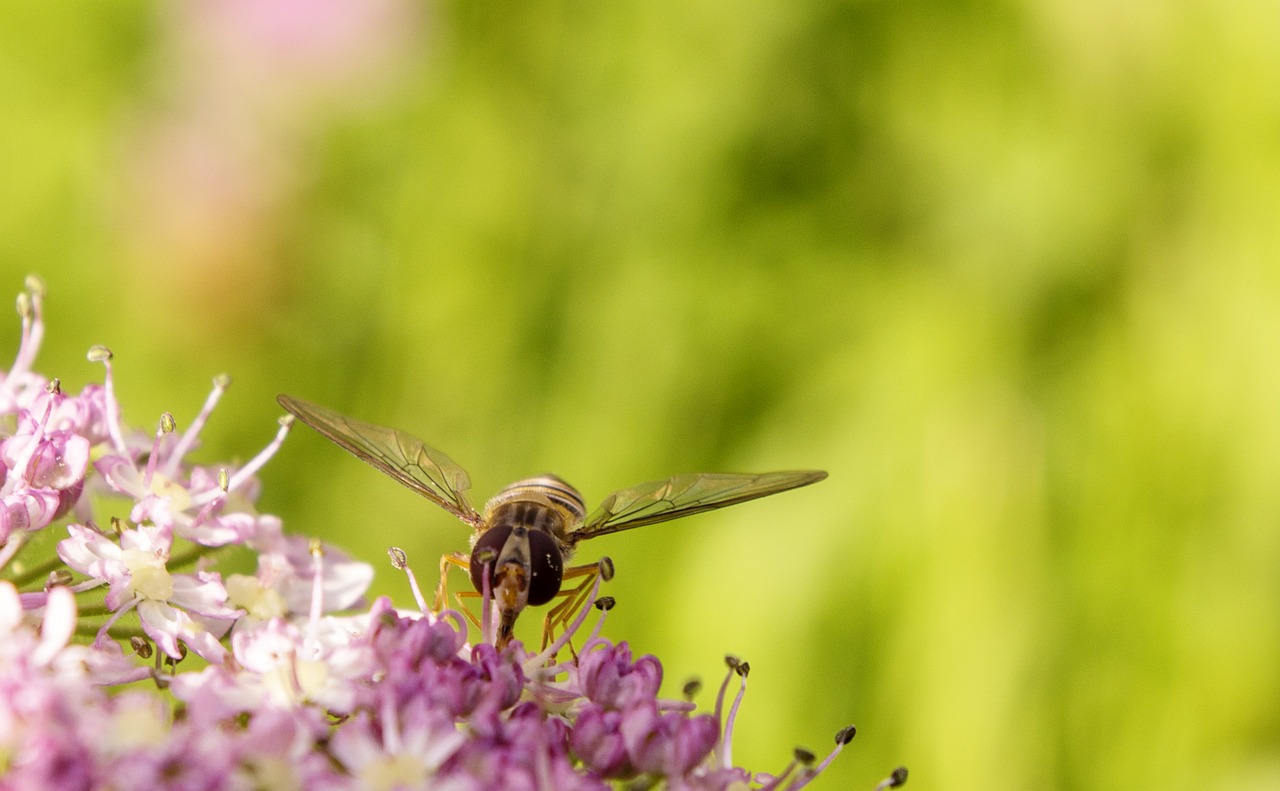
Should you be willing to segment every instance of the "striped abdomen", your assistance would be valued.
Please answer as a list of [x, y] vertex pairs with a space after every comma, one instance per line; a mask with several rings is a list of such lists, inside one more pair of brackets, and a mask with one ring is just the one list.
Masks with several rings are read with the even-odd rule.
[[543, 475], [510, 484], [486, 504], [480, 529], [473, 545], [470, 566], [472, 582], [477, 591], [484, 592], [484, 568], [489, 568], [490, 586], [503, 613], [503, 622], [509, 627], [523, 606], [545, 604], [559, 592], [565, 561], [572, 553], [571, 533], [585, 518], [585, 505], [580, 494], [557, 476]]
[[573, 487], [555, 475], [546, 474], [515, 482], [505, 487], [486, 504], [483, 516], [484, 530], [505, 526], [522, 527], [547, 533], [554, 537], [562, 552], [567, 556], [572, 551], [570, 533], [582, 523], [586, 514], [585, 504], [581, 494]]

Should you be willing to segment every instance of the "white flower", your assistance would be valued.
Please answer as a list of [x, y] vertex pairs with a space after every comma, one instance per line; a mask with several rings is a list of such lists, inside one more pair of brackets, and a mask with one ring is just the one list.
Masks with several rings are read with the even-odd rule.
[[227, 592], [217, 573], [172, 574], [167, 568], [172, 542], [172, 530], [166, 526], [142, 526], [124, 530], [117, 543], [101, 533], [79, 524], [72, 524], [68, 526], [69, 537], [58, 544], [58, 554], [69, 567], [111, 587], [105, 601], [116, 617], [136, 606], [144, 630], [169, 657], [181, 658], [179, 641], [210, 662], [219, 662], [226, 657], [226, 648], [219, 642], [239, 613], [227, 604]]

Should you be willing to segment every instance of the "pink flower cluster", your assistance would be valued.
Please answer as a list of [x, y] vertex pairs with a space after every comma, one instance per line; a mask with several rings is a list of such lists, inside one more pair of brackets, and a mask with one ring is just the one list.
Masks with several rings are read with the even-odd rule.
[[[282, 443], [291, 423], [286, 419], [267, 448], [241, 467], [198, 467], [185, 459], [227, 384], [221, 378], [194, 422], [181, 434], [167, 413], [149, 435], [127, 431], [114, 395], [110, 352], [95, 346], [89, 358], [105, 365], [105, 380], [72, 397], [31, 369], [43, 334], [41, 285], [33, 279], [18, 304], [24, 331], [17, 359], [0, 384], [0, 570], [7, 580], [0, 582], [0, 789], [39, 788], [60, 791], [103, 788], [220, 789], [606, 789], [629, 783], [676, 789], [802, 788], [852, 739], [852, 728], [841, 731], [831, 754], [819, 764], [805, 750], [779, 775], [752, 774], [732, 764], [730, 741], [747, 674], [747, 664], [732, 660], [712, 714], [696, 714], [692, 702], [660, 699], [661, 664], [599, 637], [608, 601], [595, 601], [601, 617], [578, 651], [563, 651], [589, 615], [587, 607], [554, 644], [534, 655], [516, 641], [500, 650], [485, 642], [469, 644], [465, 618], [457, 611], [398, 613], [386, 599], [363, 602], [373, 570], [332, 547], [283, 532], [279, 518], [255, 512], [256, 473]], [[256, 573], [223, 576], [213, 566], [219, 549], [235, 545], [256, 553]], [[49, 558], [27, 558], [22, 552], [50, 542], [29, 541], [44, 529], [65, 532]], [[901, 769], [880, 785], [888, 788], [906, 781]], [[741, 679], [735, 698], [725, 706], [733, 677]], [[98, 517], [103, 507], [127, 516]]]

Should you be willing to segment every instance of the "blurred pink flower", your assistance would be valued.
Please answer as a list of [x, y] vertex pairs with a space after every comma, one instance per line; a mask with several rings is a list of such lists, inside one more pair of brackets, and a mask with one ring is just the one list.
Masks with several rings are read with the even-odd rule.
[[347, 104], [368, 100], [368, 90], [380, 87], [396, 76], [397, 62], [412, 50], [421, 24], [421, 5], [403, 0], [221, 0], [172, 5], [168, 21], [178, 64], [190, 69], [180, 75], [189, 87], [200, 87], [239, 101], [288, 92], [287, 102], [296, 106], [309, 99], [327, 97]]
[[[277, 268], [269, 265], [293, 195], [316, 166], [308, 158], [313, 138], [393, 95], [419, 59], [425, 16], [422, 4], [410, 0], [201, 0], [167, 4], [160, 22], [154, 79], [159, 102], [139, 109], [123, 144], [130, 180], [117, 206], [134, 277], [140, 285], [166, 281], [169, 295], [201, 300], [184, 314], [230, 325], [260, 322], [276, 291]], [[186, 321], [177, 330], [208, 335]], [[216, 317], [201, 309], [209, 304], [220, 305]]]

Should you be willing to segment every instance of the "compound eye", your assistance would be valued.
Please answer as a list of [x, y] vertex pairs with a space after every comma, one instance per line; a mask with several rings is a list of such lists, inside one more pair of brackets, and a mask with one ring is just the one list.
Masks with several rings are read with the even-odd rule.
[[528, 594], [528, 604], [537, 606], [547, 603], [559, 592], [563, 573], [563, 563], [561, 554], [553, 537], [540, 530], [529, 531], [531, 577]]
[[509, 526], [493, 528], [483, 533], [478, 539], [473, 549], [470, 561], [470, 576], [475, 591], [483, 593], [483, 580], [481, 576], [484, 564], [488, 562], [490, 578], [489, 582], [491, 591], [496, 583], [494, 578], [498, 559], [503, 548], [513, 529]]

